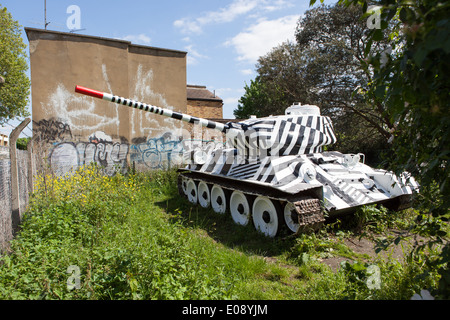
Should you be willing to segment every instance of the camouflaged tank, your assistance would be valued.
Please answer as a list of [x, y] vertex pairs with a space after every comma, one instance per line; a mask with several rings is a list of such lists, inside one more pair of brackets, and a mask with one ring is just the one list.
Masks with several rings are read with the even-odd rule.
[[225, 147], [209, 152], [198, 150], [190, 154], [190, 160], [186, 167], [179, 170], [179, 192], [193, 204], [211, 208], [219, 214], [230, 213], [232, 218], [237, 224], [244, 225], [252, 223], [256, 229], [269, 237], [275, 237], [283, 227], [294, 233], [320, 228], [326, 216], [330, 217], [351, 212], [361, 206], [373, 204], [383, 204], [394, 210], [406, 208], [410, 204], [413, 193], [417, 191], [418, 186], [414, 179], [405, 173], [399, 176], [384, 170], [372, 168], [364, 163], [365, 158], [363, 154], [345, 154], [335, 151], [322, 152], [323, 146], [335, 143], [336, 139], [330, 118], [321, 115], [317, 106], [295, 104], [287, 108], [284, 115], [259, 118], [254, 117], [240, 122], [230, 122], [225, 124], [172, 111], [99, 91], [77, 86], [77, 92], [138, 109], [218, 130], [225, 134], [227, 142]]

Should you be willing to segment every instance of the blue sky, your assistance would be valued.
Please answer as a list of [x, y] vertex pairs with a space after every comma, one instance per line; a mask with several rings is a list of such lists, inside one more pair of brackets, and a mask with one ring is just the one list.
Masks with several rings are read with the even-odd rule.
[[[306, 10], [310, 9], [308, 0], [193, 0], [189, 1], [177, 0], [154, 1], [134, 0], [47, 0], [47, 15], [48, 29], [65, 32], [69, 31], [67, 21], [72, 13], [66, 10], [73, 4], [80, 8], [81, 34], [128, 40], [136, 44], [186, 51], [188, 52], [187, 65], [187, 84], [205, 85], [224, 100], [224, 118], [234, 118], [233, 111], [237, 106], [238, 100], [244, 93], [244, 85], [256, 76], [255, 67], [258, 57], [266, 54], [270, 49], [288, 39], [293, 40], [297, 21]], [[44, 0], [0, 0], [0, 4], [8, 9], [12, 16], [24, 27], [44, 28]], [[28, 41], [23, 31], [22, 36], [27, 45]], [[335, 0], [328, 0], [324, 3], [335, 3]]]

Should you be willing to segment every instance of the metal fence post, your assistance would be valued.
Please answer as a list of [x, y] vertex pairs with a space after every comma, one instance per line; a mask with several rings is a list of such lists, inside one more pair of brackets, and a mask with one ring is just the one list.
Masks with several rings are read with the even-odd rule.
[[16, 142], [20, 134], [24, 128], [28, 125], [31, 120], [30, 118], [26, 118], [25, 120], [20, 123], [17, 127], [13, 129], [9, 136], [10, 144], [11, 179], [11, 194], [12, 214], [11, 218], [12, 222], [12, 227], [13, 235], [15, 235], [18, 229], [20, 222], [21, 216], [20, 209], [19, 188], [18, 167], [17, 165]]
[[34, 144], [35, 136], [34, 136], [28, 141], [27, 145], [28, 159], [29, 166], [28, 164], [28, 191], [31, 195], [34, 191], [34, 175], [36, 171], [34, 158], [33, 153]]

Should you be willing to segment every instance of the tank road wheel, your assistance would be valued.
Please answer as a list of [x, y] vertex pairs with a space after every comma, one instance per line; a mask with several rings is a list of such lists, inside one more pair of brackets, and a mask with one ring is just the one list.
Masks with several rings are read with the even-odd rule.
[[196, 204], [198, 199], [197, 198], [197, 187], [195, 181], [192, 179], [188, 179], [187, 183], [186, 184], [186, 194], [189, 202]]
[[222, 187], [221, 187], [217, 185], [213, 185], [211, 192], [210, 198], [211, 200], [211, 206], [216, 213], [224, 214], [227, 208], [227, 204], [225, 192]]
[[260, 231], [265, 235], [269, 237], [275, 237], [279, 230], [281, 224], [280, 221], [280, 210], [277, 205], [268, 198], [263, 196], [258, 196], [255, 200], [252, 207], [252, 215], [254, 224], [256, 229]]
[[247, 225], [250, 219], [251, 214], [250, 207], [248, 199], [241, 191], [236, 190], [231, 194], [230, 201], [230, 209], [231, 215], [235, 223], [242, 225]]
[[299, 227], [298, 214], [296, 210], [296, 208], [294, 204], [290, 202], [287, 202], [284, 208], [284, 220], [286, 224], [289, 229], [290, 230], [295, 233], [298, 231]]
[[198, 202], [202, 207], [206, 208], [210, 206], [210, 193], [209, 188], [206, 182], [202, 181], [201, 180], [198, 184]]
[[185, 196], [187, 196], [187, 182], [189, 180], [185, 177], [181, 175], [179, 175], [178, 178], [178, 188], [180, 195]]

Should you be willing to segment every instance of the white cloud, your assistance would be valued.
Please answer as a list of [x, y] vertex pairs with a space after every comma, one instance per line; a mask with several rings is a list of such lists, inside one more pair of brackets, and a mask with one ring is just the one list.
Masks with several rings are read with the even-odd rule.
[[214, 89], [217, 95], [223, 98], [233, 93], [234, 89], [230, 88], [215, 88], [212, 86], [211, 85], [211, 89]]
[[202, 32], [201, 28], [196, 21], [192, 21], [188, 18], [184, 18], [177, 20], [174, 22], [174, 26], [181, 29], [181, 32], [187, 34], [192, 34], [190, 33], [198, 34]]
[[242, 69], [244, 70], [240, 70], [241, 74], [245, 75], [249, 75], [253, 74], [253, 70], [251, 69]]
[[209, 57], [200, 53], [196, 50], [196, 48], [195, 50], [193, 45], [189, 45], [184, 48], [188, 51], [188, 54], [192, 54], [194, 57], [199, 58], [209, 58]]
[[146, 45], [150, 44], [151, 40], [151, 38], [146, 35], [142, 33], [141, 34], [135, 35], [128, 35], [124, 37], [120, 38], [123, 40], [129, 41], [135, 44], [146, 44]]
[[265, 11], [270, 12], [278, 10], [281, 8], [283, 8], [292, 7], [293, 5], [290, 1], [282, 0], [277, 0], [270, 3], [268, 3], [264, 8]]
[[256, 10], [266, 12], [270, 12], [281, 8], [285, 8], [291, 5], [285, 0], [234, 0], [231, 4], [223, 8], [221, 8], [216, 11], [212, 11], [206, 12], [201, 16], [197, 18], [186, 17], [175, 21], [174, 26], [180, 29], [182, 33], [189, 34], [202, 34], [204, 26], [212, 24], [226, 23], [234, 21], [238, 17], [249, 13]]
[[209, 57], [205, 55], [202, 54], [195, 49], [193, 45], [189, 45], [184, 48], [186, 49], [188, 53], [187, 58], [187, 64], [190, 65], [195, 65], [198, 63], [198, 59], [209, 59]]
[[219, 23], [230, 22], [240, 15], [245, 14], [255, 8], [260, 0], [234, 0], [228, 7], [222, 8], [217, 11], [213, 11], [207, 12], [202, 16], [195, 19], [187, 18], [183, 18], [175, 21], [174, 26], [182, 29], [181, 31], [184, 33], [191, 33], [198, 34], [202, 32], [202, 27], [209, 24], [215, 23]]
[[238, 34], [230, 40], [224, 43], [227, 46], [233, 46], [238, 54], [238, 60], [250, 63], [256, 63], [259, 57], [264, 55], [270, 51], [274, 47], [288, 40], [292, 40], [294, 39], [297, 22], [300, 17], [299, 15], [290, 15], [274, 20], [267, 20], [263, 19], [248, 28], [244, 31]]
[[238, 102], [240, 98], [241, 97], [227, 97], [229, 98], [224, 98], [223, 101], [224, 104], [237, 106]]
[[186, 62], [188, 66], [198, 65], [196, 64], [198, 64], [198, 60], [195, 58], [191, 56], [187, 55], [187, 59]]

